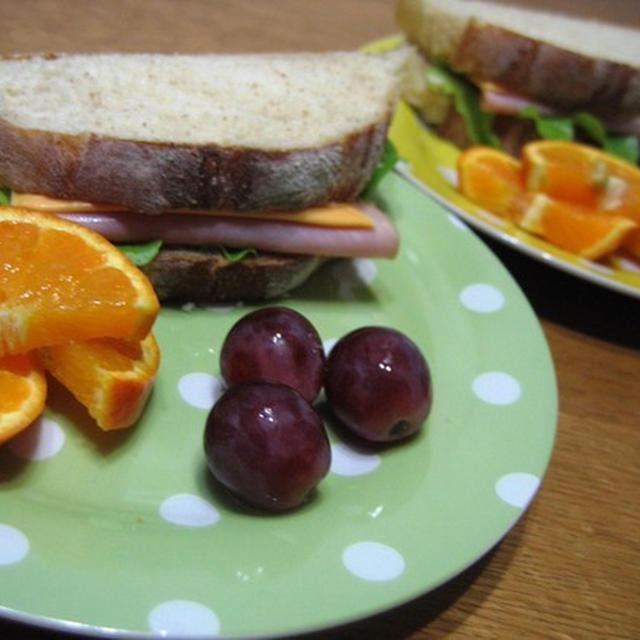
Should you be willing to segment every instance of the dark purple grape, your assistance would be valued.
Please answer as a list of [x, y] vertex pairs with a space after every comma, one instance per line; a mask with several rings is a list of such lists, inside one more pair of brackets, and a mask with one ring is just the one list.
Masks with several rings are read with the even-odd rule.
[[289, 510], [302, 504], [312, 490], [328, 472], [331, 459], [331, 450], [323, 422], [313, 408], [297, 391], [286, 385], [263, 382], [247, 382], [229, 388], [214, 405], [207, 419], [204, 437], [204, 447], [208, 466], [214, 477], [230, 491], [251, 505], [270, 511]]
[[249, 313], [236, 322], [227, 335], [223, 343], [220, 356], [221, 372], [227, 386], [250, 380], [262, 380], [286, 384], [300, 392], [307, 401], [312, 402], [316, 398], [323, 383], [325, 356], [322, 342], [314, 326], [300, 313], [286, 307], [267, 307]]
[[367, 440], [381, 442], [403, 439], [418, 431], [430, 411], [432, 395], [430, 372], [426, 361], [417, 346], [401, 332], [386, 327], [364, 327], [347, 334], [336, 343], [328, 357], [325, 389], [329, 406], [334, 414], [346, 427]]

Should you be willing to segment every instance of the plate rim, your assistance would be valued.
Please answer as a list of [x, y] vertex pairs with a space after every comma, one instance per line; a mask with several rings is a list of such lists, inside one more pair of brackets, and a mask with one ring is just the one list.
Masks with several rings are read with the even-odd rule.
[[[312, 633], [335, 628], [366, 619], [372, 616], [390, 611], [434, 590], [464, 572], [497, 545], [526, 514], [532, 501], [538, 494], [548, 471], [554, 447], [557, 430], [558, 393], [554, 364], [550, 350], [538, 319], [517, 282], [500, 261], [493, 256], [502, 276], [510, 281], [516, 288], [520, 298], [518, 302], [533, 322], [540, 335], [545, 351], [544, 357], [548, 362], [549, 387], [553, 390], [553, 397], [545, 399], [549, 406], [549, 410], [555, 417], [552, 433], [540, 478], [540, 482], [525, 506], [518, 510], [502, 531], [493, 536], [491, 544], [454, 571], [427, 587], [390, 602], [365, 615], [357, 614], [341, 620], [333, 620], [321, 625], [290, 630], [284, 635], [263, 634], [249, 636], [256, 639], [265, 638], [284, 637], [301, 633]], [[177, 638], [181, 636], [170, 633], [147, 631], [135, 631], [112, 627], [71, 621], [39, 615], [8, 608], [0, 603], [0, 615], [10, 621], [38, 628], [77, 635], [86, 635], [98, 638], [110, 637], [139, 639], [146, 638]], [[423, 198], [429, 197], [415, 181], [399, 174], [397, 178], [406, 182]], [[470, 241], [480, 243], [488, 258], [493, 255], [479, 238], [475, 237]], [[440, 214], [447, 215], [449, 210], [436, 202]]]
[[[614, 267], [602, 266], [603, 271], [599, 271], [598, 263], [567, 252], [541, 238], [535, 238], [536, 242], [547, 247], [547, 251], [526, 241], [530, 234], [520, 229], [517, 236], [507, 228], [483, 220], [479, 215], [474, 215], [473, 210], [485, 211], [464, 197], [463, 193], [455, 193], [469, 205], [469, 211], [453, 202], [436, 187], [414, 173], [411, 161], [403, 158], [401, 148], [398, 152], [400, 158], [394, 167], [394, 171], [414, 184], [427, 195], [465, 222], [494, 239], [528, 257], [590, 283], [633, 298], [640, 298], [640, 284], [636, 285], [608, 276], [604, 270], [617, 271]], [[424, 124], [419, 119], [412, 107], [404, 101], [400, 101], [393, 116], [402, 119], [403, 126], [410, 126], [414, 131], [419, 127], [425, 138], [425, 144], [432, 138], [440, 146], [451, 144], [439, 137]], [[440, 167], [434, 164], [431, 157], [426, 157], [426, 161], [433, 170], [438, 171]], [[450, 188], [456, 189], [451, 182], [442, 176], [443, 184]], [[499, 218], [493, 213], [486, 211], [487, 217]], [[637, 276], [640, 282], [640, 273], [630, 272], [631, 277]], [[580, 264], [581, 259], [588, 262], [590, 266]]]

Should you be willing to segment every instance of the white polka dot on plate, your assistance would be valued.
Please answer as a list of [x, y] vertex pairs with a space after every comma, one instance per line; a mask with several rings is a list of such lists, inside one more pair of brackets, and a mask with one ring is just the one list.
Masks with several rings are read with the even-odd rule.
[[412, 250], [408, 249], [407, 249], [405, 253], [407, 260], [412, 264], [419, 267], [420, 263], [421, 265], [422, 258], [419, 254]]
[[217, 523], [220, 518], [218, 511], [207, 501], [196, 495], [185, 493], [180, 493], [169, 496], [160, 505], [159, 512], [162, 518], [169, 522], [183, 526], [190, 527], [200, 527], [211, 526]]
[[506, 373], [497, 371], [483, 373], [473, 380], [472, 387], [473, 393], [481, 400], [489, 404], [498, 405], [508, 405], [514, 403], [520, 398], [521, 392], [521, 388], [519, 382], [512, 376]]
[[380, 455], [360, 452], [342, 443], [335, 443], [331, 445], [332, 454], [331, 467], [331, 472], [343, 476], [355, 476], [369, 473], [377, 469], [380, 464]]
[[29, 539], [18, 529], [9, 525], [0, 523], [0, 566], [14, 564], [21, 561], [28, 555], [30, 548]]
[[197, 602], [186, 600], [171, 600], [159, 604], [152, 609], [148, 616], [148, 624], [151, 629], [164, 635], [178, 635], [194, 637], [201, 636], [214, 636], [220, 633], [220, 623], [216, 614], [209, 608]]
[[178, 382], [178, 391], [185, 402], [194, 407], [201, 409], [210, 409], [221, 394], [223, 390], [223, 385], [221, 380], [211, 374], [200, 372], [194, 372], [183, 375]]
[[364, 258], [341, 261], [337, 262], [331, 270], [332, 275], [339, 284], [339, 296], [346, 299], [353, 297], [355, 288], [365, 285], [371, 284], [375, 279], [377, 272], [377, 266], [373, 260]]
[[42, 460], [56, 455], [63, 447], [65, 440], [65, 436], [64, 432], [57, 422], [48, 418], [42, 416], [37, 419], [26, 429], [12, 438], [7, 445], [8, 449], [17, 457], [27, 460]]
[[392, 547], [378, 542], [368, 541], [362, 541], [350, 545], [343, 550], [342, 561], [346, 569], [358, 578], [369, 581], [387, 581], [395, 579], [403, 573], [405, 568], [405, 562], [403, 556]]
[[376, 264], [373, 260], [365, 258], [360, 258], [353, 261], [356, 271], [361, 281], [367, 284], [371, 284], [377, 275], [377, 268]]
[[540, 479], [536, 476], [530, 473], [520, 472], [513, 472], [503, 476], [495, 483], [495, 490], [498, 496], [505, 502], [513, 506], [521, 508], [525, 508], [529, 503], [537, 491], [540, 484]]
[[224, 314], [222, 313], [228, 313], [232, 311], [237, 307], [233, 304], [214, 303], [216, 304], [205, 305], [205, 309], [212, 312]]
[[323, 348], [326, 356], [328, 356], [331, 351], [335, 345], [338, 341], [338, 338], [331, 338], [323, 341]]
[[502, 293], [495, 287], [491, 285], [482, 283], [475, 283], [465, 286], [460, 294], [459, 299], [462, 304], [468, 309], [480, 313], [489, 313], [497, 311], [504, 306], [505, 299]]

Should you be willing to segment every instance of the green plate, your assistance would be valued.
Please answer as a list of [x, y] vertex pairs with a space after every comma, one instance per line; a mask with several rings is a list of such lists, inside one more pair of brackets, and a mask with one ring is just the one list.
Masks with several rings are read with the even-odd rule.
[[218, 354], [226, 331], [251, 306], [162, 310], [154, 329], [162, 350], [162, 364], [148, 408], [140, 422], [126, 433], [101, 433], [65, 391], [54, 386], [43, 418], [0, 449], [0, 614], [6, 618], [60, 630], [99, 636], [165, 637], [206, 634], [230, 637], [261, 637], [321, 629], [369, 616], [424, 594], [465, 569], [500, 540], [523, 513], [539, 486], [553, 448], [557, 403], [553, 366], [541, 329], [520, 290], [503, 267], [467, 227], [401, 176], [390, 174], [378, 189], [379, 199], [398, 226], [402, 248], [396, 260], [330, 262], [285, 303], [307, 315], [328, 345], [352, 328], [374, 324], [393, 326], [412, 336], [430, 362], [435, 404], [420, 436], [406, 444], [384, 449], [368, 449], [343, 440], [328, 424], [333, 445], [332, 470], [307, 506], [291, 514], [272, 516], [247, 512], [220, 496], [208, 478], [201, 444], [205, 420], [218, 388]]

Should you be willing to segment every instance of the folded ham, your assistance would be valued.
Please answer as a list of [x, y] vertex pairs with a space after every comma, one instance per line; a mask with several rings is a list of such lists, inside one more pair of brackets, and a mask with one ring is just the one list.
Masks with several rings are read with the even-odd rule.
[[[560, 116], [564, 114], [561, 110], [519, 94], [507, 90], [492, 83], [482, 83], [480, 87], [481, 91], [481, 105], [484, 110], [490, 113], [506, 115], [517, 115], [524, 107], [533, 106], [541, 116]], [[600, 111], [595, 114], [602, 123], [606, 130], [614, 134], [640, 136], [640, 113], [619, 111], [614, 113]]]
[[251, 248], [269, 252], [334, 257], [394, 257], [398, 248], [398, 235], [389, 217], [371, 204], [359, 203], [357, 207], [373, 221], [372, 228], [337, 228], [262, 219], [243, 219], [195, 214], [167, 214], [156, 216], [126, 212], [100, 213], [57, 213], [62, 217], [92, 228], [114, 243], [137, 243], [159, 239], [169, 245], [210, 246], [218, 245], [235, 248]]

